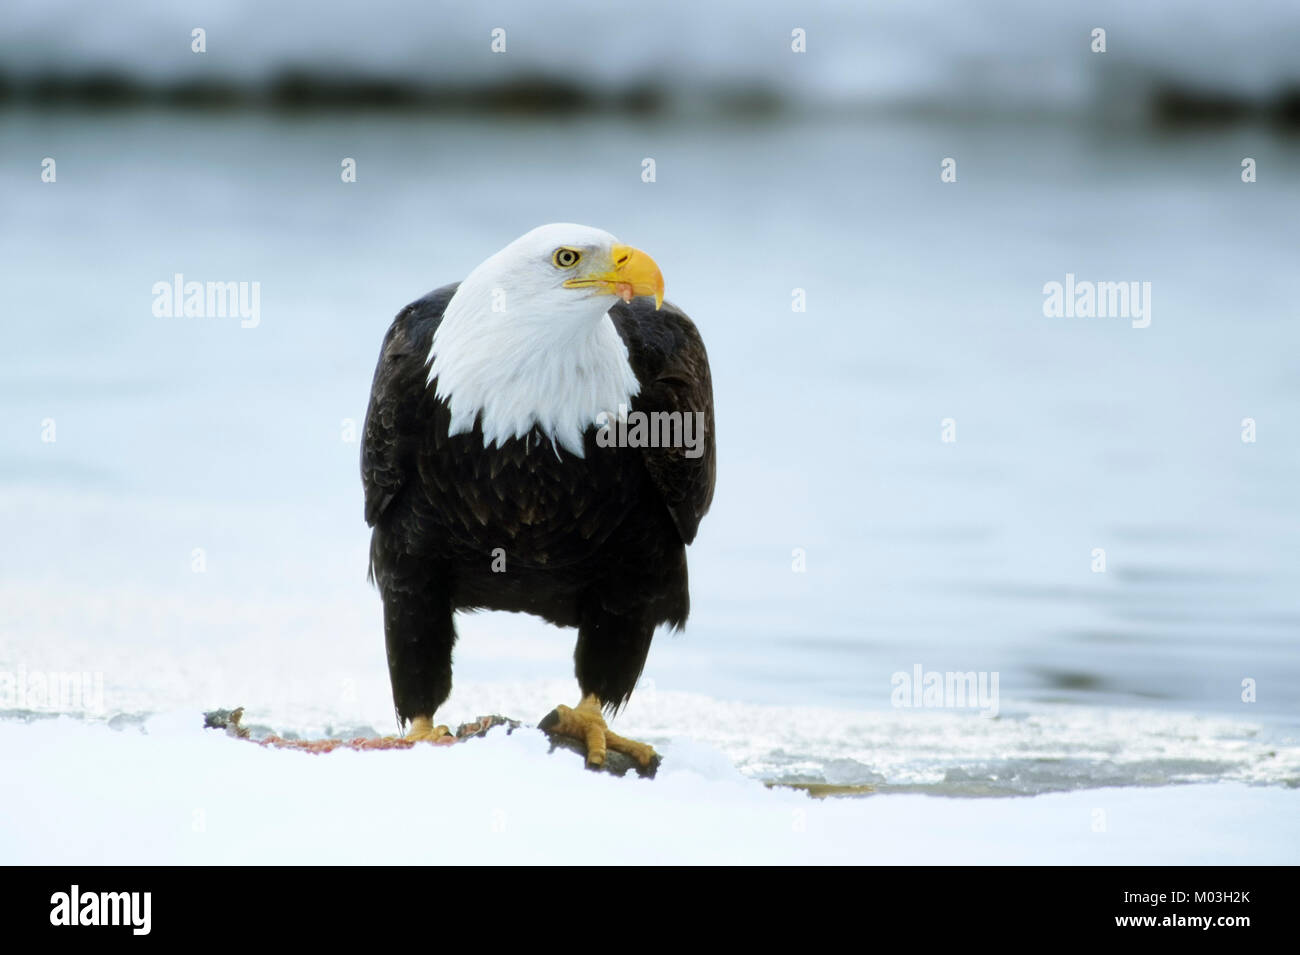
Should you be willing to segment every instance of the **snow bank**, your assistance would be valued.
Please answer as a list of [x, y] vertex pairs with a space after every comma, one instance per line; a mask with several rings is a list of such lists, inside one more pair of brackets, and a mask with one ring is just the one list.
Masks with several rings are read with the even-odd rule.
[[496, 735], [456, 747], [316, 756], [266, 749], [199, 728], [194, 713], [177, 713], [151, 718], [144, 733], [65, 719], [0, 723], [7, 784], [0, 799], [0, 861], [6, 864], [295, 863], [1067, 863], [1072, 864], [1295, 863], [1300, 825], [1300, 792], [1232, 784], [1094, 790], [1024, 799], [943, 799], [906, 795], [818, 801], [745, 778], [715, 749], [678, 740], [665, 747], [668, 758], [657, 780], [618, 779], [582, 771], [571, 753], [549, 754], [541, 734]]

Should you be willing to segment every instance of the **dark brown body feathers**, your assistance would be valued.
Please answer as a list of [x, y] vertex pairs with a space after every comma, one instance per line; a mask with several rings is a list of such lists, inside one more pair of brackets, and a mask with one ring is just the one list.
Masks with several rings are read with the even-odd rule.
[[681, 447], [599, 447], [594, 426], [586, 432], [584, 458], [559, 449], [537, 431], [484, 449], [481, 429], [449, 437], [450, 412], [426, 381], [432, 336], [456, 287], [445, 286], [401, 310], [386, 335], [374, 379], [363, 438], [361, 464], [367, 521], [373, 528], [369, 570], [383, 598], [389, 666], [399, 720], [433, 714], [450, 692], [455, 609], [487, 609], [529, 612], [558, 625], [580, 629], [574, 660], [581, 689], [613, 708], [628, 699], [640, 674], [656, 626], [682, 627], [690, 613], [685, 552], [711, 502], [716, 474], [712, 390], [706, 351], [691, 320], [667, 302], [658, 312], [643, 298], [610, 310], [642, 389], [630, 402], [631, 411], [701, 412], [703, 452], [694, 458]]

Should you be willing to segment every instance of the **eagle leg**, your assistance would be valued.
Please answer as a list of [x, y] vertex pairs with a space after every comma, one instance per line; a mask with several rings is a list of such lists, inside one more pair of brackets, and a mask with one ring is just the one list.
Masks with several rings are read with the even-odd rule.
[[586, 695], [576, 708], [560, 704], [554, 711], [556, 721], [545, 726], [548, 732], [573, 737], [585, 743], [587, 751], [587, 766], [598, 767], [604, 763], [607, 751], [613, 750], [627, 755], [643, 767], [649, 767], [657, 755], [650, 745], [622, 737], [609, 730], [603, 716], [601, 702], [595, 693]]
[[432, 716], [416, 716], [412, 720], [408, 731], [403, 738], [408, 741], [417, 742], [425, 741], [429, 742], [454, 741], [455, 738], [447, 725], [433, 725]]

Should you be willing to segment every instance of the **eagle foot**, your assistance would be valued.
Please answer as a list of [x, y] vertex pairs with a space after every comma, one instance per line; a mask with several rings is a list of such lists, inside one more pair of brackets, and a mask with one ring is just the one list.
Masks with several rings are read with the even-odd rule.
[[454, 742], [455, 738], [447, 725], [434, 726], [431, 717], [423, 716], [417, 716], [412, 719], [410, 728], [403, 738], [411, 742]]
[[543, 721], [540, 728], [550, 734], [572, 737], [586, 744], [586, 765], [591, 768], [599, 768], [604, 764], [609, 751], [619, 752], [629, 757], [643, 769], [650, 768], [658, 762], [658, 755], [650, 745], [622, 737], [609, 730], [602, 714], [600, 701], [595, 694], [589, 694], [575, 707], [560, 705]]

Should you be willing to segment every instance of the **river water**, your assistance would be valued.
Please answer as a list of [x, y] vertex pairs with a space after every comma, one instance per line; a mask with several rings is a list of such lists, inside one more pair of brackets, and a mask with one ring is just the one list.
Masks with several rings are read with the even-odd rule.
[[[1300, 339], [1295, 282], [1300, 143], [1252, 126], [1151, 135], [1116, 126], [773, 115], [731, 122], [673, 116], [496, 122], [423, 114], [331, 118], [272, 113], [0, 113], [5, 343], [0, 359], [0, 670], [102, 673], [105, 715], [246, 704], [254, 718], [303, 732], [392, 727], [377, 596], [367, 584], [356, 439], [382, 334], [398, 309], [543, 221], [597, 224], [657, 258], [671, 299], [696, 319], [711, 353], [718, 415], [719, 475], [715, 504], [690, 552], [694, 612], [685, 634], [657, 638], [641, 689], [619, 724], [667, 745], [682, 737], [714, 744], [754, 776], [970, 794], [1225, 778], [1294, 785], [1300, 780], [1300, 507]], [[462, 622], [450, 721], [497, 708], [529, 719], [571, 696], [572, 635], [525, 618], [483, 614]], [[258, 283], [257, 321], [155, 315], [155, 286], [185, 280]], [[1145, 318], [1044, 315], [1045, 284], [1072, 281], [1150, 283]], [[996, 719], [974, 707], [897, 707], [900, 677], [917, 669], [997, 678]], [[1242, 158], [1256, 159], [1258, 182], [1241, 182]], [[40, 181], [43, 158], [56, 159], [57, 182]], [[357, 182], [341, 182], [343, 159], [356, 159]], [[940, 182], [943, 159], [956, 160], [956, 182]]]

